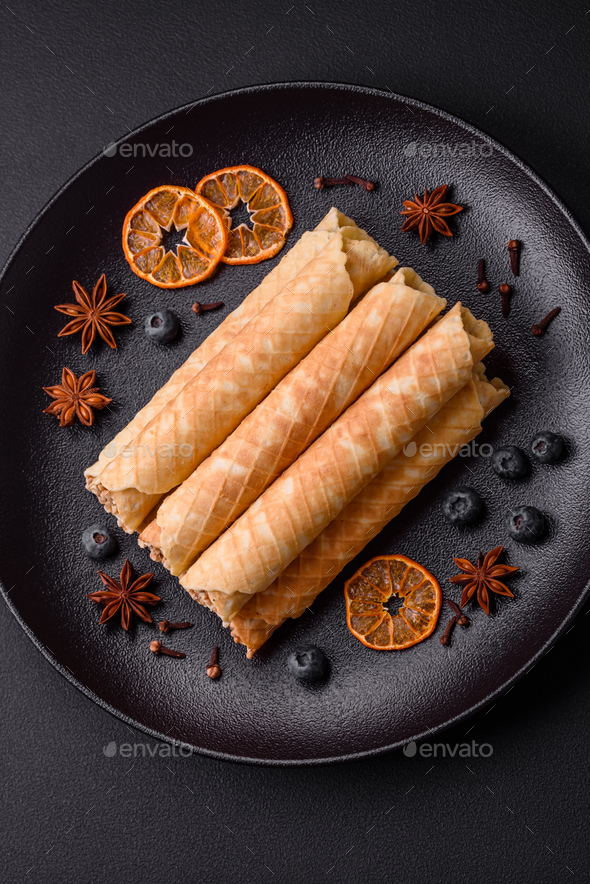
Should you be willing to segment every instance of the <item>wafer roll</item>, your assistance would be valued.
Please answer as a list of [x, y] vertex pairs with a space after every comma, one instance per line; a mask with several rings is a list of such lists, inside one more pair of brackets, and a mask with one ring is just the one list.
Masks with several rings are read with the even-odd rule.
[[286, 619], [299, 617], [331, 582], [402, 509], [411, 500], [456, 456], [462, 447], [473, 440], [482, 431], [482, 420], [510, 394], [508, 388], [497, 378], [488, 383], [483, 374], [476, 373], [466, 386], [449, 401], [417, 436], [347, 506], [339, 515], [282, 573], [267, 589], [250, 597], [231, 623], [232, 637], [247, 648], [247, 658], [251, 657]]
[[207, 549], [181, 579], [181, 583], [196, 599], [210, 602], [223, 620], [228, 621], [244, 604], [247, 596], [265, 590], [297, 555], [318, 536], [339, 513], [469, 379], [473, 367], [494, 345], [487, 323], [475, 320], [469, 311], [458, 304], [399, 359], [290, 467], [251, 506], [226, 533]]
[[159, 507], [156, 518], [139, 536], [140, 545], [149, 547], [152, 558], [161, 562], [175, 575], [181, 574], [224, 530], [236, 520], [261, 493], [416, 339], [446, 303], [409, 268], [397, 272], [391, 283], [382, 283], [373, 288], [331, 334], [326, 336], [277, 386], [217, 449]]
[[[333, 207], [313, 231], [306, 231], [299, 240], [282, 258], [238, 308], [228, 315], [152, 398], [100, 453], [98, 461], [85, 471], [88, 488], [92, 491], [103, 465], [134, 444], [139, 434], [167, 403], [176, 397], [186, 383], [192, 380], [251, 319], [255, 316], [326, 247], [336, 232], [341, 231], [344, 238], [344, 249], [348, 254], [346, 267], [354, 287], [354, 301], [396, 265], [398, 261], [386, 253], [365, 231], [358, 228], [354, 221]], [[127, 530], [127, 526], [119, 519], [121, 525]]]
[[337, 231], [319, 255], [245, 326], [152, 420], [139, 434], [133, 447], [107, 463], [89, 485], [110, 512], [116, 512], [121, 523], [134, 531], [165, 493], [181, 483], [270, 391], [346, 314], [355, 291], [347, 267], [348, 261], [342, 231]]

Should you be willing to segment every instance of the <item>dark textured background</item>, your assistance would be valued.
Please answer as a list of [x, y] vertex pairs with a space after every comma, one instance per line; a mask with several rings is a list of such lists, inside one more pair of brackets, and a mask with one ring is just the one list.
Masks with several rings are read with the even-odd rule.
[[[290, 770], [252, 768], [199, 758], [166, 757], [168, 751], [100, 711], [63, 680], [35, 650], [5, 607], [0, 605], [2, 628], [2, 837], [6, 881], [107, 882], [155, 880], [316, 882], [335, 876], [339, 881], [549, 882], [590, 877], [586, 823], [590, 808], [587, 737], [590, 679], [587, 651], [589, 621], [583, 612], [551, 652], [496, 705], [440, 738], [449, 744], [473, 739], [494, 745], [490, 759], [406, 758], [402, 754], [330, 768]], [[171, 107], [215, 92], [255, 83], [299, 79], [339, 80], [390, 89], [436, 104], [484, 129], [516, 152], [550, 183], [590, 231], [587, 167], [589, 14], [583, 4], [498, 3], [475, 8], [468, 2], [352, 5], [343, 1], [321, 5], [217, 2], [213, 7], [147, 3], [55, 4], [14, 3], [0, 8], [2, 226], [0, 230], [0, 259], [4, 260], [25, 227], [56, 189], [107, 143]], [[121, 743], [143, 743], [156, 757], [121, 757]], [[102, 749], [115, 742], [118, 754], [108, 757]]]

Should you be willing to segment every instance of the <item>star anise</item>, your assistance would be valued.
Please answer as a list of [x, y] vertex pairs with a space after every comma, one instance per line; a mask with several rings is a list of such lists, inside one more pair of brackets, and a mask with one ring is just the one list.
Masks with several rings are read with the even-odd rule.
[[443, 202], [449, 185], [442, 185], [430, 193], [426, 188], [423, 199], [416, 194], [414, 200], [404, 200], [405, 209], [399, 213], [407, 217], [402, 226], [402, 232], [418, 228], [421, 244], [425, 243], [435, 231], [446, 236], [453, 235], [444, 218], [454, 215], [463, 210], [462, 206]]
[[480, 550], [476, 565], [465, 559], [453, 558], [455, 565], [464, 573], [451, 578], [450, 583], [462, 585], [463, 589], [461, 601], [461, 607], [465, 606], [470, 599], [476, 595], [477, 600], [484, 612], [489, 616], [491, 593], [514, 598], [513, 593], [497, 578], [512, 575], [520, 570], [520, 568], [497, 563], [504, 550], [504, 546], [499, 546], [484, 556]]
[[87, 594], [90, 599], [105, 606], [100, 619], [100, 624], [107, 622], [121, 612], [121, 626], [128, 631], [134, 614], [150, 624], [154, 621], [145, 609], [145, 605], [155, 606], [161, 599], [154, 594], [143, 591], [153, 578], [154, 573], [148, 573], [140, 576], [133, 580], [134, 574], [130, 561], [126, 560], [121, 571], [119, 582], [100, 571], [96, 571], [108, 589]]
[[74, 424], [76, 416], [84, 426], [92, 426], [94, 419], [93, 409], [102, 410], [113, 400], [99, 393], [99, 388], [94, 386], [96, 378], [96, 373], [93, 369], [77, 377], [69, 368], [63, 367], [61, 384], [42, 388], [55, 400], [44, 412], [58, 416], [60, 420], [60, 426], [70, 426]]
[[98, 333], [111, 348], [116, 349], [117, 345], [109, 326], [116, 326], [127, 325], [131, 323], [131, 319], [121, 313], [113, 312], [113, 308], [127, 295], [122, 294], [106, 299], [107, 284], [104, 272], [92, 290], [92, 297], [75, 279], [72, 284], [77, 304], [63, 304], [55, 306], [56, 310], [74, 318], [59, 332], [58, 337], [70, 335], [82, 331], [82, 353], [85, 354], [94, 341]]

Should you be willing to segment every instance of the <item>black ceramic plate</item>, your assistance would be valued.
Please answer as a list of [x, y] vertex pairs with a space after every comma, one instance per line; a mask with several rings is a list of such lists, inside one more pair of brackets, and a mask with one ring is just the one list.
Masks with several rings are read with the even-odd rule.
[[[0, 442], [2, 473], [0, 572], [6, 601], [36, 645], [68, 679], [107, 710], [160, 739], [182, 743], [211, 756], [272, 764], [321, 763], [383, 752], [458, 721], [503, 692], [549, 647], [586, 598], [590, 569], [589, 451], [587, 447], [590, 371], [588, 344], [590, 269], [588, 243], [568, 212], [540, 179], [496, 142], [457, 119], [415, 101], [362, 88], [320, 84], [293, 84], [248, 89], [198, 102], [149, 124], [88, 165], [49, 204], [22, 240], [4, 272], [0, 287], [4, 312], [0, 369], [4, 390]], [[291, 243], [335, 203], [405, 263], [412, 266], [452, 304], [460, 299], [491, 324], [498, 345], [487, 361], [490, 375], [500, 375], [512, 389], [512, 396], [488, 422], [477, 443], [526, 445], [534, 431], [548, 428], [566, 435], [568, 455], [555, 467], [534, 466], [528, 479], [516, 483], [498, 479], [485, 456], [458, 457], [331, 585], [304, 616], [281, 627], [251, 663], [212, 614], [194, 604], [176, 582], [119, 530], [119, 553], [100, 566], [115, 576], [128, 556], [139, 572], [156, 569], [153, 590], [163, 597], [155, 618], [192, 619], [195, 629], [175, 634], [170, 644], [188, 653], [184, 662], [154, 657], [147, 648], [158, 628], [141, 623], [127, 635], [119, 627], [99, 626], [100, 609], [85, 596], [100, 587], [95, 564], [82, 552], [81, 528], [107, 517], [83, 485], [82, 470], [276, 261], [249, 267], [223, 267], [199, 287], [166, 292], [136, 278], [123, 257], [119, 235], [125, 214], [148, 189], [168, 182], [192, 187], [207, 172], [243, 161], [263, 168], [286, 188], [296, 221]], [[459, 595], [446, 581], [454, 572], [451, 555], [469, 557], [503, 543], [523, 576], [512, 581], [516, 599], [498, 599], [489, 620], [478, 607], [468, 630], [457, 630], [450, 649], [437, 641], [448, 618], [444, 612], [434, 637], [402, 653], [368, 651], [346, 628], [342, 583], [363, 561], [379, 553], [402, 552], [429, 567], [452, 599]], [[56, 338], [66, 319], [52, 307], [71, 298], [72, 278], [90, 288], [104, 270], [110, 293], [127, 292], [124, 306], [134, 325], [117, 331], [118, 350], [97, 344], [82, 357], [79, 337]], [[43, 410], [50, 402], [41, 387], [59, 382], [63, 364], [80, 373], [94, 367], [101, 387], [115, 402], [97, 415], [94, 427], [63, 429]], [[416, 233], [400, 233], [402, 200], [444, 183], [451, 185], [450, 198], [466, 210], [451, 220], [455, 236], [420, 245]], [[478, 527], [460, 532], [442, 520], [441, 493], [460, 481], [478, 489], [486, 499], [487, 517]], [[551, 528], [544, 543], [526, 548], [508, 539], [503, 525], [509, 506], [532, 503], [547, 514]], [[319, 644], [332, 662], [329, 681], [312, 689], [294, 682], [286, 669], [286, 655], [302, 643]], [[141, 328], [147, 312], [167, 305], [181, 317], [182, 335], [168, 348], [148, 343]], [[509, 321], [502, 317], [497, 286], [511, 280], [506, 242], [515, 237], [525, 243]], [[352, 186], [316, 191], [314, 177], [353, 173], [379, 182], [373, 194]], [[559, 303], [563, 311], [542, 340], [532, 337], [531, 325]], [[213, 645], [219, 644], [224, 677], [212, 683], [204, 667]], [[482, 296], [475, 287], [476, 260], [485, 256], [490, 292]], [[225, 309], [196, 318], [190, 307], [194, 300], [225, 302]]]

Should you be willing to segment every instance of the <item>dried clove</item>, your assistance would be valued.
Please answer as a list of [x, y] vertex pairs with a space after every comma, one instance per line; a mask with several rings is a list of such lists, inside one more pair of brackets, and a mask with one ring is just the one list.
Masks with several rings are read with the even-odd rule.
[[206, 670], [208, 676], [213, 679], [218, 678], [222, 674], [222, 670], [218, 664], [219, 654], [219, 650], [218, 646], [215, 646], [212, 651], [209, 663]]
[[519, 262], [521, 243], [517, 240], [510, 240], [507, 245], [510, 255], [511, 272], [515, 277], [519, 276]]
[[561, 311], [561, 307], [556, 307], [549, 312], [540, 322], [532, 326], [532, 331], [534, 336], [540, 337], [544, 335], [545, 331], [550, 323]]
[[224, 306], [224, 303], [220, 301], [207, 304], [202, 304], [196, 301], [192, 306], [192, 310], [196, 315], [200, 315], [207, 311], [214, 310]]
[[340, 185], [352, 185], [354, 182], [346, 177], [334, 178], [317, 176], [314, 180], [314, 185], [316, 189], [323, 189], [326, 187]]
[[453, 616], [447, 625], [443, 634], [439, 639], [441, 644], [446, 646], [450, 644], [451, 636], [452, 632], [457, 621], [455, 617]]
[[150, 643], [149, 649], [156, 655], [161, 654], [177, 658], [185, 658], [186, 654], [168, 648], [164, 646], [161, 641], [155, 640]]
[[485, 293], [489, 291], [489, 284], [485, 278], [485, 271], [484, 269], [485, 263], [483, 258], [479, 260], [478, 265], [477, 272], [478, 276], [477, 281], [477, 287], [480, 292]]
[[375, 190], [375, 185], [373, 182], [360, 178], [356, 176], [349, 175], [345, 175], [344, 178], [350, 182], [359, 185], [368, 192]]
[[470, 622], [468, 618], [457, 604], [453, 601], [449, 599], [445, 599], [447, 604], [453, 613], [455, 617], [457, 624], [461, 626], [467, 626]]
[[314, 179], [314, 186], [318, 189], [323, 189], [330, 186], [343, 185], [352, 185], [356, 184], [360, 186], [365, 190], [369, 192], [375, 190], [375, 185], [373, 182], [351, 175], [345, 175], [345, 176], [338, 178], [323, 177], [319, 176]]
[[193, 627], [193, 623], [187, 621], [175, 623], [172, 623], [165, 619], [159, 622], [159, 630], [166, 634], [173, 630], [178, 629], [184, 629]]
[[502, 302], [502, 313], [503, 317], [507, 319], [510, 314], [510, 301], [512, 293], [512, 287], [505, 283], [504, 283], [499, 286], [499, 291], [501, 295]]

